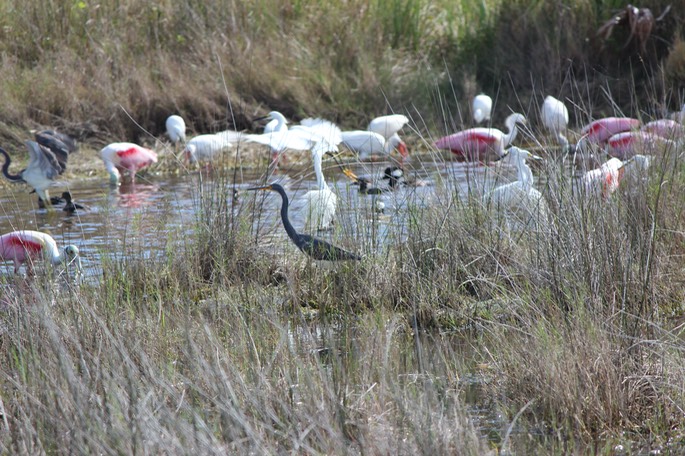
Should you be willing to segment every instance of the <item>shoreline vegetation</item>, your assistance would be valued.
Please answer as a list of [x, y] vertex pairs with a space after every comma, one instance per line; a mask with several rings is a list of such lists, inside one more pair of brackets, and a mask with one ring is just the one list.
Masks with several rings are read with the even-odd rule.
[[[461, 195], [448, 185], [435, 185], [435, 204], [427, 208], [408, 201], [405, 241], [391, 240], [381, 254], [369, 255], [374, 239], [351, 238], [339, 227], [344, 243], [359, 246], [364, 260], [330, 270], [317, 267], [293, 248], [270, 252], [258, 243], [253, 225], [260, 207], [256, 198], [235, 210], [230, 206], [232, 170], [220, 168], [215, 184], [200, 183], [193, 234], [153, 233], [170, 239], [164, 255], [143, 255], [140, 241], [125, 244], [123, 253], [101, 246], [102, 277], [79, 287], [59, 287], [51, 280], [3, 276], [0, 300], [0, 453], [5, 454], [250, 454], [636, 454], [654, 451], [681, 453], [685, 447], [685, 345], [682, 340], [685, 293], [685, 165], [681, 143], [655, 157], [647, 175], [630, 174], [611, 198], [579, 197], [550, 139], [531, 126], [547, 159], [535, 171], [549, 208], [548, 218], [533, 229], [511, 230], [493, 207], [474, 194]], [[623, 114], [651, 120], [680, 109], [685, 99], [685, 46], [682, 41], [683, 6], [675, 5], [655, 26], [642, 56], [624, 25], [599, 43], [595, 31], [627, 5], [616, 2], [435, 2], [404, 0], [329, 2], [230, 1], [6, 2], [0, 5], [1, 100], [0, 140], [20, 163], [29, 130], [50, 126], [75, 136], [83, 146], [67, 176], [105, 175], [95, 151], [116, 139], [163, 147], [165, 117], [181, 113], [192, 135], [229, 129], [257, 131], [250, 120], [276, 109], [295, 121], [310, 115], [330, 119], [345, 128], [361, 128], [374, 116], [396, 111], [410, 116], [414, 148], [429, 155], [432, 139], [470, 123], [470, 99], [483, 90], [495, 99], [493, 125], [500, 125], [511, 111], [526, 113], [532, 125], [539, 125], [539, 107], [547, 94], [574, 102], [570, 127], [576, 132], [592, 118]], [[169, 155], [157, 172], [171, 172], [177, 164]], [[647, 3], [657, 17], [669, 3]], [[252, 161], [262, 162], [256, 150], [246, 150]], [[473, 394], [485, 415], [473, 409]]]

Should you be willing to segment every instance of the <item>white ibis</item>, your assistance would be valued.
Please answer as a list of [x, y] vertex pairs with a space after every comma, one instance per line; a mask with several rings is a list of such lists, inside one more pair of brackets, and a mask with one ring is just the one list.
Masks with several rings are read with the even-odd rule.
[[167, 134], [174, 145], [178, 143], [185, 142], [186, 138], [186, 125], [184, 120], [181, 116], [177, 115], [170, 115], [166, 120], [166, 126]]
[[482, 93], [475, 96], [472, 102], [472, 112], [473, 118], [476, 124], [479, 124], [490, 119], [492, 108], [493, 103], [491, 97]]
[[120, 181], [122, 172], [128, 172], [132, 184], [135, 180], [135, 176], [137, 172], [153, 163], [157, 163], [157, 154], [153, 151], [133, 143], [123, 142], [112, 143], [103, 148], [100, 152], [101, 157], [110, 176], [110, 183], [115, 184]]
[[62, 263], [69, 265], [73, 263], [79, 274], [81, 270], [81, 264], [78, 247], [71, 245], [66, 246], [61, 253], [54, 239], [48, 234], [36, 231], [24, 230], [20, 231], [14, 231], [0, 236], [0, 259], [7, 261], [13, 261], [14, 265], [14, 274], [18, 272], [22, 264], [27, 263], [27, 267], [30, 273], [32, 270], [32, 261], [40, 257], [55, 265]]
[[194, 137], [187, 142], [184, 151], [185, 158], [192, 164], [207, 162], [211, 162], [217, 154], [226, 149], [232, 147], [232, 143], [228, 140], [227, 136], [216, 134], [202, 134]]
[[547, 96], [545, 99], [541, 108], [541, 120], [545, 128], [557, 137], [558, 142], [563, 147], [567, 147], [569, 143], [564, 133], [566, 132], [569, 120], [569, 115], [568, 110], [563, 102], [551, 96]]
[[397, 133], [394, 134], [387, 139], [380, 134], [376, 132], [365, 130], [355, 130], [351, 131], [346, 131], [342, 132], [342, 143], [349, 149], [358, 153], [359, 160], [367, 160], [370, 156], [379, 154], [388, 156], [396, 149], [400, 155], [402, 162], [408, 155], [408, 150], [406, 144]]
[[315, 260], [326, 261], [362, 260], [358, 255], [335, 246], [323, 240], [318, 239], [306, 234], [302, 234], [298, 233], [291, 223], [288, 217], [288, 209], [289, 201], [286, 193], [282, 186], [276, 183], [261, 187], [257, 187], [246, 189], [251, 191], [260, 190], [265, 190], [274, 191], [280, 194], [282, 201], [280, 212], [283, 225], [288, 235], [295, 245], [304, 253]]
[[517, 124], [526, 124], [526, 119], [522, 114], [514, 113], [507, 117], [505, 124], [508, 130], [507, 134], [495, 128], [478, 127], [465, 130], [439, 139], [435, 142], [435, 146], [439, 149], [446, 149], [450, 150], [459, 157], [467, 161], [479, 161], [486, 162], [494, 153], [494, 158], [499, 158], [504, 156], [506, 147], [510, 145], [516, 137], [517, 133]]

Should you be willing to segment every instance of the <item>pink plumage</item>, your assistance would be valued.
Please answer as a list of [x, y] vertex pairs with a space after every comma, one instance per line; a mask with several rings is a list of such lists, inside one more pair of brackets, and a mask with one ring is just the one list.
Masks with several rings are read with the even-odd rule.
[[157, 154], [153, 151], [133, 143], [114, 143], [110, 144], [101, 150], [100, 154], [110, 175], [111, 182], [118, 182], [123, 171], [127, 171], [130, 176], [132, 183], [135, 179], [135, 175], [139, 170], [157, 162]]
[[659, 119], [648, 123], [643, 126], [642, 130], [659, 136], [664, 138], [673, 140], [681, 138], [685, 135], [685, 127], [679, 123], [670, 119]]
[[671, 146], [675, 146], [674, 142], [657, 134], [642, 130], [622, 132], [610, 137], [607, 141], [606, 151], [610, 156], [618, 158], [622, 160], [628, 159], [637, 154], [648, 155], [656, 153], [659, 149]]
[[623, 117], [608, 117], [596, 120], [585, 126], [581, 132], [587, 142], [595, 144], [603, 144], [612, 136], [621, 132], [637, 129], [640, 127], [640, 121], [636, 119]]
[[0, 236], [0, 259], [4, 261], [13, 261], [14, 265], [14, 272], [17, 273], [21, 265], [28, 262], [28, 269], [32, 269], [31, 264], [33, 260], [43, 257], [55, 265], [67, 259], [78, 259], [77, 264], [80, 270], [80, 261], [78, 257], [79, 252], [77, 247], [72, 245], [65, 247], [65, 256], [60, 252], [54, 239], [46, 233], [36, 231], [24, 230], [10, 232]]
[[525, 123], [525, 116], [516, 113], [511, 115], [506, 119], [505, 124], [508, 128], [509, 132], [505, 133], [497, 129], [480, 127], [468, 129], [439, 139], [435, 142], [435, 146], [439, 149], [451, 150], [451, 152], [468, 161], [485, 161], [491, 158], [499, 158], [505, 155], [505, 147], [509, 146], [516, 136], [517, 132], [516, 123]]
[[619, 158], [612, 158], [597, 168], [589, 171], [582, 177], [582, 181], [585, 187], [587, 192], [599, 191], [605, 199], [618, 189], [619, 184], [623, 177], [625, 169], [624, 164]]

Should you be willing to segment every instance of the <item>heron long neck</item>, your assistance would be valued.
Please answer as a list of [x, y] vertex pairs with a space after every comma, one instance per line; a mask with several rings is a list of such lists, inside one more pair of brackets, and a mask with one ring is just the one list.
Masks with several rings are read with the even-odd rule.
[[280, 211], [282, 222], [287, 233], [292, 240], [295, 241], [300, 237], [297, 232], [290, 222], [288, 217], [288, 213], [289, 201], [288, 196], [282, 188], [273, 188], [273, 190], [278, 192], [281, 196], [282, 200], [281, 210]]
[[321, 191], [328, 188], [322, 171], [322, 154], [317, 152], [313, 152], [312, 156], [317, 183], [317, 189]]
[[508, 133], [505, 135], [504, 139], [505, 147], [513, 142], [517, 135], [517, 131], [516, 120], [513, 118], [507, 118], [505, 125], [508, 129]]
[[531, 188], [534, 183], [534, 177], [532, 171], [526, 162], [524, 158], [518, 156], [517, 161], [517, 171], [518, 181], [522, 183], [525, 188]]
[[8, 153], [2, 148], [0, 148], [0, 154], [4, 155], [5, 161], [1, 169], [4, 176], [8, 179], [12, 181], [23, 181], [21, 175], [14, 175], [9, 173], [9, 168], [11, 160]]

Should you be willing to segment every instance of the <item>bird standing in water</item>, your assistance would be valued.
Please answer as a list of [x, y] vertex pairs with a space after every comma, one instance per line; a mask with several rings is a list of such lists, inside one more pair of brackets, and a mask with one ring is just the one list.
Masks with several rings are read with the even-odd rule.
[[281, 185], [275, 183], [270, 185], [259, 187], [248, 188], [249, 191], [263, 190], [274, 191], [280, 194], [282, 201], [280, 213], [283, 225], [289, 237], [298, 248], [314, 260], [332, 261], [361, 260], [361, 257], [356, 254], [335, 246], [327, 242], [305, 234], [298, 233], [291, 223], [288, 217], [288, 210], [289, 200], [285, 191]]
[[4, 261], [12, 260], [14, 264], [14, 273], [17, 273], [22, 264], [27, 263], [27, 268], [30, 274], [32, 271], [32, 261], [41, 256], [55, 265], [62, 263], [70, 264], [74, 263], [78, 274], [81, 270], [81, 263], [79, 253], [79, 249], [74, 245], [69, 245], [65, 247], [63, 252], [60, 252], [54, 239], [48, 234], [36, 231], [24, 230], [19, 231], [14, 231], [0, 236], [0, 259]]
[[153, 151], [133, 143], [121, 142], [123, 143], [112, 143], [103, 148], [100, 152], [101, 157], [110, 176], [110, 181], [113, 185], [119, 183], [122, 171], [128, 171], [132, 183], [134, 182], [137, 171], [153, 163], [157, 163], [157, 154]]
[[4, 149], [0, 147], [0, 154], [5, 156], [5, 161], [2, 167], [2, 172], [7, 179], [13, 182], [24, 182], [31, 186], [46, 206], [50, 207], [50, 200], [48, 189], [54, 183], [56, 178], [65, 172], [69, 154], [76, 150], [75, 141], [66, 135], [49, 130], [45, 130], [35, 134], [36, 141], [26, 141], [26, 145], [29, 151], [30, 160], [26, 168], [17, 174], [9, 174], [11, 159]]

